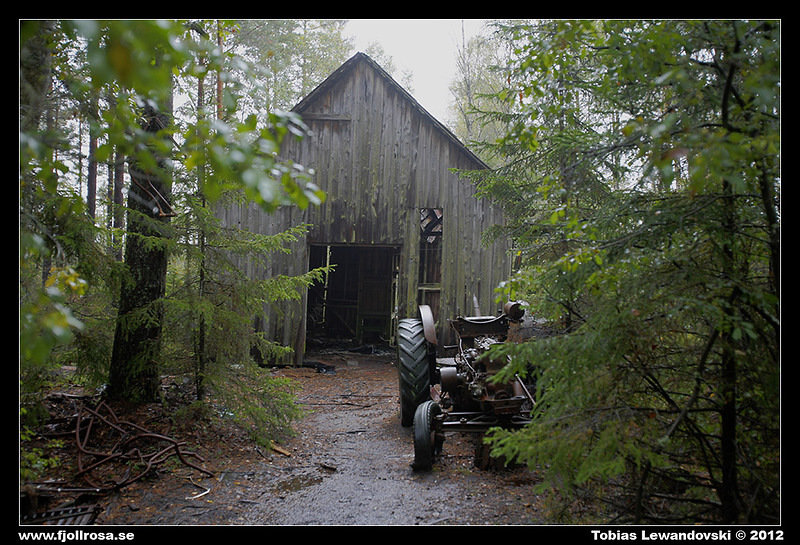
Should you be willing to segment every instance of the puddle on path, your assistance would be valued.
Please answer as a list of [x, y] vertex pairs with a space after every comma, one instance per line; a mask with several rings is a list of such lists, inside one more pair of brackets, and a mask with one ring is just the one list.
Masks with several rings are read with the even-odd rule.
[[318, 484], [323, 481], [323, 477], [319, 475], [298, 475], [282, 481], [277, 484], [274, 488], [276, 494], [280, 497], [284, 495], [299, 491], [304, 488]]

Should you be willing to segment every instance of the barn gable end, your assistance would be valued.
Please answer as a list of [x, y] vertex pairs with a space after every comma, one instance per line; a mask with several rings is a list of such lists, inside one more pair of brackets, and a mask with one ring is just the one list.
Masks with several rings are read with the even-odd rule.
[[359, 52], [347, 61], [293, 109], [311, 129], [312, 136], [285, 144], [281, 155], [314, 170], [314, 181], [327, 195], [324, 204], [303, 211], [288, 206], [269, 216], [247, 207], [223, 210], [221, 220], [262, 233], [272, 233], [303, 223], [311, 225], [306, 240], [297, 244], [291, 256], [278, 259], [268, 273], [299, 274], [332, 260], [339, 263], [327, 286], [311, 289], [300, 304], [294, 304], [278, 313], [266, 308], [263, 326], [272, 338], [295, 348], [297, 362], [302, 359], [307, 333], [334, 336], [350, 336], [361, 342], [393, 338], [397, 318], [416, 316], [418, 303], [430, 304], [439, 320], [440, 340], [448, 339], [446, 319], [473, 313], [475, 301], [485, 315], [496, 312], [493, 289], [510, 274], [510, 256], [501, 243], [486, 247], [480, 238], [485, 229], [503, 222], [501, 213], [484, 200], [476, 199], [473, 185], [452, 171], [486, 169], [483, 163], [369, 57]]

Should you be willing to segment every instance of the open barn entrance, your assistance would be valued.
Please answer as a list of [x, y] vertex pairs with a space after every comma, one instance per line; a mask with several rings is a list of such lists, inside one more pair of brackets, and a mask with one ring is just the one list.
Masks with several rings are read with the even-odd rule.
[[400, 247], [389, 247], [338, 245], [310, 245], [310, 268], [333, 265], [334, 269], [328, 276], [325, 282], [310, 289], [308, 296], [307, 336], [309, 340], [336, 342], [353, 342], [359, 345], [391, 342], [393, 327], [393, 310], [396, 304], [396, 284], [399, 267]]

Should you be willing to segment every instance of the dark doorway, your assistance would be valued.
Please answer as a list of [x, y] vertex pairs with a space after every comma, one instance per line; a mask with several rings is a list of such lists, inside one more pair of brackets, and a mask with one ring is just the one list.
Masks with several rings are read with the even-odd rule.
[[392, 319], [395, 302], [395, 282], [399, 260], [399, 248], [389, 247], [332, 245], [311, 245], [310, 250], [310, 267], [315, 268], [330, 264], [335, 268], [328, 276], [325, 282], [309, 290], [307, 330], [309, 338], [325, 338], [329, 340], [353, 341], [359, 344], [390, 342], [392, 334]]

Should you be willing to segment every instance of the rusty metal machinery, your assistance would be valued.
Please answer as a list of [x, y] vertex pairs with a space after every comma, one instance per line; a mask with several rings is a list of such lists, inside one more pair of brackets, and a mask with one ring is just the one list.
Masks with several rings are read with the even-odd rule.
[[[479, 438], [491, 427], [519, 428], [530, 422], [530, 412], [535, 404], [532, 373], [525, 379], [519, 376], [504, 384], [489, 379], [508, 362], [491, 360], [486, 353], [494, 344], [506, 342], [517, 342], [531, 336], [529, 325], [524, 324], [525, 313], [520, 303], [510, 302], [505, 305], [502, 313], [497, 316], [458, 317], [448, 321], [456, 334], [457, 344], [453, 346], [438, 347], [430, 308], [421, 305], [419, 320], [402, 320], [398, 338], [398, 344], [403, 425], [413, 425], [415, 457], [413, 467], [418, 470], [430, 469], [436, 457], [440, 452], [447, 432], [476, 433], [476, 464], [484, 468], [491, 462]], [[412, 394], [408, 385], [408, 375], [417, 378]], [[412, 325], [416, 332], [413, 342], [407, 333]], [[441, 353], [452, 353], [452, 357], [436, 357], [437, 347]], [[409, 357], [413, 345], [417, 359]], [[413, 418], [409, 417], [413, 406]]]

